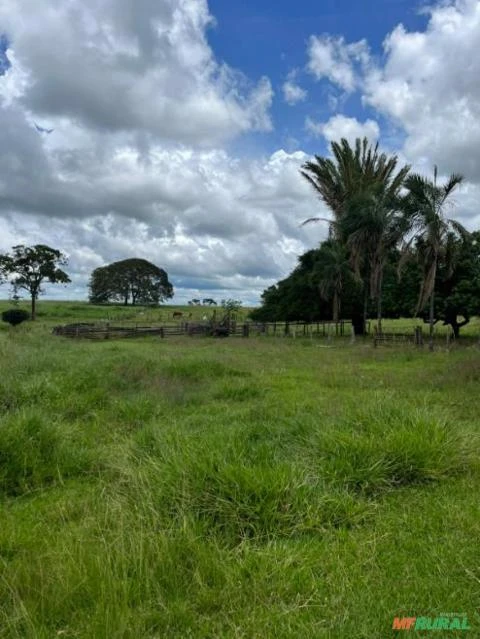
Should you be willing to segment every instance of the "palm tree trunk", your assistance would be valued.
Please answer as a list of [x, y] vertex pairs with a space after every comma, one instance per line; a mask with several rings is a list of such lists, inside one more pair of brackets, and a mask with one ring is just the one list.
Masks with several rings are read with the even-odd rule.
[[337, 325], [339, 320], [339, 298], [337, 290], [336, 289], [334, 290], [333, 301], [332, 318], [335, 325]]
[[430, 299], [429, 323], [430, 324], [429, 331], [429, 350], [432, 351], [434, 350], [433, 336], [434, 330], [434, 292], [433, 290]]
[[378, 288], [377, 305], [377, 329], [378, 333], [382, 334], [382, 299], [383, 277], [383, 270], [379, 276]]
[[364, 300], [363, 319], [363, 334], [365, 335], [367, 334], [367, 330], [368, 308], [369, 296], [368, 285], [366, 281], [365, 284]]

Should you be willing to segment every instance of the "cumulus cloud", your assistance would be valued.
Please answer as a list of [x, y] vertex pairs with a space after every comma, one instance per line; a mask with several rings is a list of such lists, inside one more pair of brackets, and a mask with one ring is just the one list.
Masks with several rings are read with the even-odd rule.
[[[253, 83], [241, 73], [216, 60], [205, 36], [212, 20], [205, 0], [168, 0], [164, 2], [123, 0], [52, 2], [40, 9], [34, 0], [5, 0], [0, 7], [0, 22], [7, 32], [2, 60], [9, 59], [0, 76], [0, 253], [16, 243], [47, 243], [68, 253], [73, 284], [67, 289], [51, 288], [48, 295], [85, 298], [87, 280], [94, 267], [130, 256], [145, 257], [166, 268], [177, 289], [177, 301], [184, 301], [201, 290], [215, 298], [234, 296], [253, 303], [265, 287], [289, 271], [311, 237], [298, 224], [318, 210], [318, 205], [298, 170], [306, 154], [280, 151], [264, 158], [240, 159], [225, 151], [223, 142], [247, 131], [271, 129], [269, 110], [273, 94], [268, 78]], [[36, 125], [55, 130], [49, 135], [40, 133]]]
[[291, 106], [293, 106], [296, 104], [305, 100], [308, 94], [306, 90], [299, 86], [296, 80], [297, 72], [294, 70], [289, 73], [285, 82], [282, 88], [285, 102]]
[[347, 117], [343, 115], [335, 115], [326, 122], [316, 122], [310, 118], [306, 119], [305, 127], [309, 133], [316, 137], [322, 136], [329, 142], [338, 140], [345, 138], [351, 143], [355, 142], [356, 138], [361, 138], [366, 137], [371, 141], [377, 141], [380, 135], [380, 127], [376, 121], [368, 119], [363, 123], [359, 121], [355, 118]]
[[308, 62], [307, 69], [314, 76], [316, 80], [327, 79], [347, 92], [351, 92], [358, 88], [360, 80], [360, 72], [369, 66], [370, 58], [370, 52], [367, 42], [363, 40], [353, 43], [347, 43], [343, 37], [334, 37], [330, 35], [314, 36], [310, 38], [308, 49]]
[[16, 62], [6, 74], [16, 89], [22, 84], [22, 103], [26, 109], [50, 119], [65, 117], [99, 130], [120, 131], [146, 131], [151, 135], [178, 143], [214, 145], [245, 131], [271, 129], [268, 111], [274, 95], [269, 80], [263, 77], [256, 86], [240, 73], [216, 61], [206, 38], [206, 30], [213, 23], [206, 0], [166, 0], [162, 2], [129, 0], [73, 0], [69, 2], [54, 1], [43, 7], [35, 0], [3, 0], [0, 10], [0, 23], [6, 28]]
[[476, 0], [459, 0], [451, 3], [443, 3], [430, 9], [430, 19], [425, 32], [408, 32], [401, 24], [385, 39], [384, 46], [386, 58], [383, 66], [372, 67], [366, 75], [364, 83], [364, 102], [393, 120], [406, 134], [404, 151], [407, 157], [416, 162], [432, 165], [436, 163], [445, 172], [460, 171], [470, 180], [480, 183], [480, 57], [477, 52], [480, 41], [480, 2]]
[[[4, 212], [0, 222], [0, 252], [19, 242], [42, 242], [60, 247], [70, 255], [73, 283], [66, 295], [84, 295], [89, 273], [97, 266], [134, 255], [152, 260], [167, 270], [177, 288], [191, 287], [178, 295], [177, 300], [182, 301], [193, 295], [190, 290], [193, 285], [213, 294], [220, 289], [227, 298], [228, 289], [237, 290], [239, 296], [254, 302], [265, 287], [288, 272], [313, 236], [299, 226], [300, 222], [318, 212], [319, 205], [298, 170], [307, 157], [304, 153], [279, 151], [264, 159], [252, 160], [233, 158], [225, 151], [149, 146], [147, 160], [128, 139], [82, 135], [76, 131], [78, 148], [67, 148], [52, 140], [53, 136], [41, 136], [20, 113], [4, 109], [9, 118], [8, 126], [0, 128], [0, 147], [10, 150], [0, 156], [0, 207]], [[314, 229], [314, 235], [320, 239], [325, 230]]]

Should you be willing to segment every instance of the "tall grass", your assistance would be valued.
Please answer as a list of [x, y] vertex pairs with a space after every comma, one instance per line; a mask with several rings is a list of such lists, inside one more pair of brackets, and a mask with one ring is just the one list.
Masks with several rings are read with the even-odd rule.
[[0, 639], [75, 637], [98, 639], [153, 637], [390, 637], [393, 616], [465, 611], [475, 632], [480, 627], [475, 612], [479, 574], [477, 554], [479, 469], [478, 418], [474, 396], [478, 356], [475, 350], [433, 354], [366, 349], [363, 345], [331, 350], [286, 340], [154, 340], [88, 344], [56, 338], [38, 324], [24, 331], [0, 333], [0, 355], [4, 363], [0, 384]]

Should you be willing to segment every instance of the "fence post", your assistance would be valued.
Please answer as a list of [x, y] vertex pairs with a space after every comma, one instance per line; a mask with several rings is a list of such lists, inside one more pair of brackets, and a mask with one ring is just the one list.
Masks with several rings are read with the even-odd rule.
[[249, 337], [249, 327], [248, 323], [244, 323], [243, 328], [243, 337]]
[[421, 326], [417, 326], [415, 329], [415, 342], [416, 346], [422, 346], [423, 344], [423, 331]]
[[352, 329], [350, 343], [355, 343], [356, 336], [355, 335], [355, 328], [352, 322]]

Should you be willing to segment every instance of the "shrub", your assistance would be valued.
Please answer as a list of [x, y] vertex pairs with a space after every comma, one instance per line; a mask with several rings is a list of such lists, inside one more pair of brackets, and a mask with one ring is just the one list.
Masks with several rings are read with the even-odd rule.
[[30, 314], [26, 311], [22, 309], [10, 309], [2, 313], [2, 320], [7, 323], [8, 323], [12, 326], [18, 325], [29, 319], [30, 319]]

